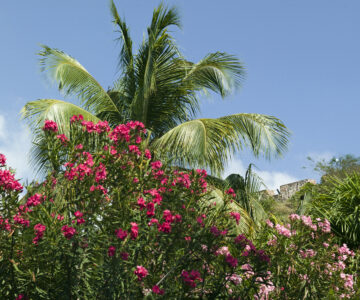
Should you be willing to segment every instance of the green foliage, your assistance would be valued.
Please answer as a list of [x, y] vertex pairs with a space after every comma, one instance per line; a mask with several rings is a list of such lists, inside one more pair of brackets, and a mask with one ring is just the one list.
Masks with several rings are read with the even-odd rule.
[[235, 56], [221, 52], [210, 53], [197, 63], [190, 62], [183, 57], [169, 31], [169, 27], [180, 27], [180, 19], [176, 7], [167, 8], [162, 3], [155, 9], [145, 38], [135, 54], [128, 26], [119, 16], [115, 5], [111, 0], [111, 11], [114, 23], [120, 36], [121, 48], [119, 55], [119, 66], [120, 76], [109, 90], [105, 91], [86, 69], [76, 60], [62, 51], [45, 46], [41, 52], [41, 70], [47, 74], [50, 80], [56, 82], [61, 93], [79, 100], [77, 105], [69, 102], [47, 99], [28, 102], [22, 110], [22, 115], [30, 124], [34, 131], [33, 163], [42, 170], [48, 165], [40, 148], [41, 141], [38, 125], [46, 119], [58, 121], [60, 133], [68, 134], [68, 116], [82, 113], [87, 120], [99, 119], [108, 121], [111, 127], [132, 120], [142, 121], [150, 132], [149, 137], [150, 147], [157, 156], [178, 166], [207, 168], [213, 175], [220, 175], [232, 153], [249, 146], [255, 156], [263, 155], [268, 158], [281, 155], [287, 148], [289, 132], [282, 122], [275, 117], [257, 114], [236, 114], [214, 119], [194, 119], [199, 111], [199, 92], [214, 92], [224, 97], [239, 86], [244, 76], [244, 66]]
[[321, 185], [317, 190], [312, 193], [312, 201], [308, 211], [314, 216], [326, 217], [330, 221], [334, 232], [342, 242], [346, 242], [353, 247], [358, 247], [360, 243], [360, 174], [355, 172], [352, 174], [347, 174], [343, 180], [336, 177], [329, 177], [326, 184]]
[[310, 157], [307, 159], [313, 163], [314, 163], [314, 170], [318, 172], [322, 175], [321, 183], [325, 183], [327, 180], [327, 178], [335, 177], [340, 178], [345, 178], [347, 174], [355, 172], [360, 172], [360, 157], [356, 157], [350, 154], [338, 157], [334, 157], [328, 161], [324, 160], [324, 159], [316, 162]]
[[252, 222], [251, 231], [253, 233], [257, 232], [261, 226], [261, 222], [265, 221], [268, 216], [262, 205], [260, 201], [261, 197], [260, 190], [264, 185], [261, 179], [253, 170], [253, 166], [254, 165], [250, 164], [247, 169], [244, 177], [238, 174], [232, 174], [228, 176], [225, 180], [226, 184], [233, 189], [236, 195], [235, 199], [238, 204], [244, 209], [251, 218]]
[[[20, 188], [6, 170], [0, 169], [0, 299], [7, 299], [81, 299], [154, 299], [162, 297], [166, 299], [216, 299], [234, 297], [249, 299], [261, 294], [259, 287], [267, 284], [266, 274], [268, 258], [264, 252], [253, 247], [251, 253], [242, 255], [247, 244], [253, 244], [242, 235], [237, 236], [244, 223], [239, 222], [241, 209], [233, 200], [232, 194], [207, 187], [205, 170], [182, 171], [170, 169], [152, 158], [145, 139], [145, 130], [141, 122], [133, 122], [110, 129], [106, 122], [82, 122], [81, 116], [74, 116], [70, 123], [68, 136], [59, 135], [57, 124], [47, 120], [43, 128], [44, 152], [52, 168], [43, 183], [30, 186], [25, 197], [19, 198]], [[254, 277], [248, 278], [242, 266], [249, 263], [254, 272]]]
[[334, 299], [348, 298], [358, 299], [359, 294], [356, 294], [357, 279], [355, 271], [356, 266], [355, 253], [349, 249], [346, 245], [339, 247], [332, 237], [330, 225], [329, 221], [318, 219], [314, 221], [309, 217], [292, 214], [289, 219], [289, 223], [285, 225], [275, 224], [268, 220], [267, 225], [258, 237], [264, 249], [271, 254], [271, 275], [269, 280], [273, 283], [274, 287], [269, 295], [269, 299]]

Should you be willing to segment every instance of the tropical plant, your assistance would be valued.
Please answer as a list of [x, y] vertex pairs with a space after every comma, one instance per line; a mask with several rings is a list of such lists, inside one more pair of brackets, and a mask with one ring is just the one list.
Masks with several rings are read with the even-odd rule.
[[261, 221], [265, 221], [268, 216], [259, 200], [261, 197], [260, 189], [265, 186], [261, 179], [253, 170], [253, 164], [249, 164], [244, 177], [239, 174], [231, 174], [224, 180], [227, 185], [233, 189], [236, 195], [235, 200], [246, 212], [250, 216], [253, 223], [250, 228], [254, 231], [261, 225]]
[[286, 225], [280, 224], [275, 224], [269, 220], [266, 221], [267, 225], [258, 235], [259, 241], [263, 248], [266, 249], [267, 253], [271, 253], [271, 275], [269, 279], [274, 284], [268, 299], [341, 299], [345, 298], [358, 299], [359, 295], [357, 290], [358, 278], [356, 274], [357, 270], [355, 252], [349, 249], [346, 244], [339, 246], [331, 233], [331, 226], [329, 220], [319, 219], [313, 220], [310, 216], [291, 214], [289, 217], [289, 221]]
[[341, 242], [345, 242], [350, 246], [356, 248], [360, 246], [360, 173], [355, 172], [351, 174], [347, 174], [343, 180], [336, 177], [329, 177], [326, 184], [321, 185], [311, 193], [311, 201], [307, 211], [309, 213], [315, 217], [325, 217], [331, 222], [332, 230], [339, 238]]
[[227, 299], [231, 297], [246, 299], [260, 298], [267, 283], [267, 273], [269, 257], [242, 234], [237, 236], [236, 231], [240, 224], [240, 214], [234, 210], [234, 193], [230, 190], [225, 191], [220, 203], [213, 199], [211, 192], [212, 187], [207, 186], [205, 170], [193, 170], [186, 172], [171, 169], [154, 159], [144, 140], [145, 127], [139, 121], [118, 125], [112, 131], [107, 123], [101, 121], [96, 124], [83, 123], [80, 116], [74, 116], [70, 124], [70, 135], [59, 134], [56, 122], [46, 120], [44, 128], [46, 146], [44, 150], [53, 168], [33, 195], [32, 191], [23, 199], [19, 198], [22, 187], [7, 168], [5, 158], [0, 153], [0, 299], [7, 299], [192, 299]]
[[314, 170], [319, 173], [322, 177], [321, 178], [321, 183], [325, 183], [327, 179], [335, 176], [341, 179], [345, 178], [347, 174], [352, 174], [350, 173], [356, 172], [360, 173], [360, 157], [356, 157], [350, 153], [345, 155], [331, 158], [329, 161], [324, 159], [316, 161], [310, 157], [306, 157], [314, 166]]
[[194, 119], [200, 108], [199, 101], [199, 91], [214, 92], [225, 98], [234, 88], [239, 87], [244, 74], [244, 67], [236, 57], [222, 52], [210, 53], [197, 63], [190, 62], [182, 56], [169, 32], [169, 26], [180, 27], [180, 19], [176, 8], [166, 8], [162, 3], [154, 10], [151, 23], [147, 30], [147, 36], [135, 54], [127, 24], [119, 16], [115, 5], [111, 0], [111, 13], [118, 30], [122, 47], [119, 56], [119, 67], [122, 74], [110, 89], [105, 90], [79, 62], [62, 51], [44, 45], [40, 55], [41, 70], [47, 74], [49, 78], [57, 83], [60, 92], [69, 97], [75, 97], [80, 101], [76, 104], [56, 99], [43, 99], [27, 103], [22, 110], [23, 117], [28, 121], [34, 132], [34, 146], [32, 150], [32, 163], [41, 169], [48, 165], [43, 152], [44, 136], [39, 128], [47, 118], [58, 123], [60, 133], [69, 134], [69, 117], [76, 114], [82, 114], [86, 120], [92, 121], [107, 120], [111, 126], [131, 120], [139, 120], [149, 129], [148, 138], [151, 148], [158, 156], [178, 166], [206, 168], [216, 175], [220, 174], [229, 158], [235, 151], [250, 147], [255, 156], [264, 155], [268, 158], [280, 155], [286, 150], [289, 132], [280, 120], [272, 116], [247, 113], [240, 113], [213, 119], [208, 118]]

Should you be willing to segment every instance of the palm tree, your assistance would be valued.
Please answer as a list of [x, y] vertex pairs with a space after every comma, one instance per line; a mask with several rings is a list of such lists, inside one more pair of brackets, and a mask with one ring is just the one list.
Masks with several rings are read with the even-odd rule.
[[42, 99], [26, 103], [22, 110], [23, 117], [28, 121], [34, 132], [34, 145], [32, 151], [32, 163], [41, 169], [47, 164], [41, 145], [43, 138], [40, 129], [45, 119], [51, 119], [57, 122], [61, 133], [69, 133], [69, 119], [72, 115], [81, 114], [89, 121], [107, 120], [111, 126], [131, 120], [138, 120], [144, 123], [149, 132], [149, 146], [162, 158], [178, 166], [207, 168], [213, 175], [218, 175], [224, 170], [224, 166], [234, 152], [250, 146], [255, 156], [264, 155], [268, 158], [282, 154], [287, 147], [289, 132], [280, 120], [272, 116], [247, 113], [240, 113], [213, 119], [208, 118], [194, 119], [199, 110], [199, 91], [214, 92], [224, 97], [240, 84], [244, 74], [243, 66], [236, 57], [222, 52], [210, 53], [197, 63], [190, 62], [182, 56], [167, 29], [171, 26], [180, 27], [180, 19], [176, 8], [167, 8], [161, 4], [154, 10], [151, 23], [147, 30], [147, 36], [139, 47], [138, 52], [134, 53], [128, 26], [119, 16], [115, 5], [111, 0], [111, 14], [120, 34], [121, 48], [119, 58], [120, 78], [106, 91], [79, 62], [60, 50], [44, 46], [41, 52], [41, 70], [57, 83], [59, 89], [65, 96], [74, 97], [80, 100], [77, 104], [61, 100], [51, 99]]

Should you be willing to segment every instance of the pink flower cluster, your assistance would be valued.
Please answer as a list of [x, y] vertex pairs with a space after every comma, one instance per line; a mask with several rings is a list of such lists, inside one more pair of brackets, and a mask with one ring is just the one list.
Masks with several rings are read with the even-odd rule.
[[108, 256], [111, 257], [115, 255], [116, 249], [114, 246], [110, 246], [108, 249]]
[[42, 203], [43, 197], [44, 199], [43, 195], [37, 193], [33, 195], [34, 196], [29, 197], [26, 203], [27, 208], [28, 207], [30, 207], [34, 206], [34, 207]]
[[300, 256], [303, 258], [309, 258], [313, 257], [318, 253], [312, 249], [306, 249], [305, 251], [303, 250], [299, 250]]
[[22, 191], [23, 188], [21, 184], [15, 179], [13, 174], [8, 170], [1, 170], [0, 168], [0, 192], [2, 188], [3, 189], [6, 191]]
[[58, 130], [58, 128], [57, 123], [51, 120], [45, 120], [43, 130], [46, 131], [57, 132]]
[[33, 242], [36, 246], [41, 238], [42, 239], [43, 236], [46, 229], [46, 226], [40, 223], [39, 223], [34, 226], [34, 231], [36, 232], [36, 236], [33, 240]]
[[120, 228], [118, 229], [116, 229], [115, 232], [116, 236], [121, 240], [123, 240], [127, 237], [128, 233], [127, 231]]
[[6, 159], [5, 155], [0, 153], [0, 166], [2, 166], [6, 165]]
[[66, 137], [66, 136], [65, 134], [61, 134], [56, 136], [64, 146], [66, 146], [68, 141], [70, 140]]
[[193, 270], [189, 273], [188, 271], [184, 270], [181, 272], [181, 276], [184, 282], [189, 286], [193, 288], [197, 287], [196, 286], [196, 281], [198, 282], [202, 282], [202, 279], [200, 274], [199, 271], [195, 270]]
[[233, 189], [231, 188], [229, 188], [226, 192], [225, 190], [225, 194], [227, 194], [233, 197], [234, 199], [236, 196], [236, 195]]
[[85, 221], [82, 217], [83, 217], [83, 213], [79, 211], [77, 211], [74, 213], [74, 217], [75, 216], [77, 220], [76, 221], [78, 225], [80, 225], [86, 222]]
[[139, 282], [140, 281], [147, 276], [148, 276], [148, 271], [142, 266], [137, 266], [134, 272], [134, 273], [138, 278]]
[[152, 292], [156, 294], [162, 295], [164, 294], [164, 290], [159, 288], [159, 286], [155, 285], [152, 287]]
[[65, 226], [62, 226], [61, 230], [63, 234], [66, 239], [71, 239], [76, 233], [76, 229], [67, 225], [63, 225]]
[[278, 224], [277, 225], [276, 223], [275, 228], [280, 235], [283, 235], [289, 238], [292, 236], [293, 232], [289, 229], [282, 225]]
[[91, 168], [94, 164], [93, 158], [91, 154], [88, 152], [84, 152], [80, 155], [85, 159], [84, 163], [80, 163], [78, 166], [74, 167], [74, 163], [65, 163], [65, 167], [69, 167], [71, 169], [67, 169], [64, 174], [64, 177], [71, 181], [75, 178], [76, 178], [81, 181], [83, 180], [85, 176], [89, 176], [94, 172]]
[[237, 225], [239, 225], [240, 215], [240, 213], [236, 212], [230, 212], [230, 216], [236, 220]]

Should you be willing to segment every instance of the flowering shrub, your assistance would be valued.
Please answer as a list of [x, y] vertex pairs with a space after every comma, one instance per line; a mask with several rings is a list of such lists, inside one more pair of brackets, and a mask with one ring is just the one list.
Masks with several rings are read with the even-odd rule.
[[[71, 117], [70, 136], [58, 135], [57, 123], [46, 120], [43, 128], [46, 145], [44, 149], [53, 168], [42, 184], [31, 188], [26, 197], [18, 198], [22, 188], [7, 169], [0, 169], [0, 299], [140, 299], [146, 296], [168, 299], [201, 298], [259, 298], [268, 293], [270, 274], [267, 270], [270, 260], [264, 250], [259, 249], [243, 235], [235, 235], [240, 216], [230, 205], [235, 193], [229, 189], [225, 194], [222, 206], [213, 202], [209, 193], [204, 170], [184, 172], [167, 168], [159, 161], [154, 161], [143, 140], [146, 130], [141, 122], [132, 122], [120, 125], [111, 130], [106, 122], [92, 123], [83, 120], [82, 116]], [[5, 165], [5, 158], [0, 156], [0, 164]]]
[[271, 257], [271, 275], [270, 279], [274, 285], [273, 290], [270, 294], [270, 298], [291, 299], [333, 299], [350, 298], [355, 297], [355, 289], [354, 282], [356, 279], [352, 273], [355, 253], [348, 248], [346, 244], [340, 246], [333, 243], [333, 238], [329, 221], [318, 219], [314, 220], [309, 216], [301, 216], [294, 214], [289, 216], [290, 223], [285, 225], [275, 224], [269, 220], [266, 221], [267, 225], [260, 238], [263, 242], [263, 247]]

